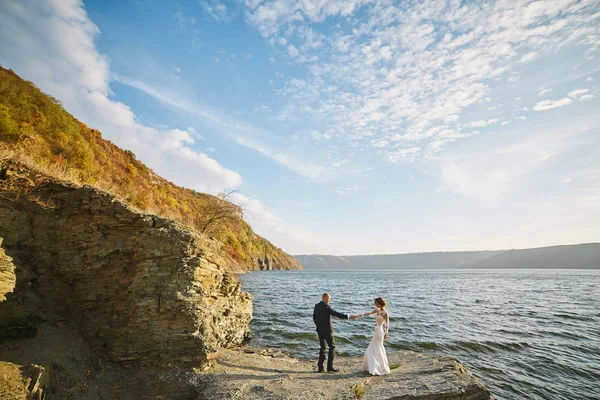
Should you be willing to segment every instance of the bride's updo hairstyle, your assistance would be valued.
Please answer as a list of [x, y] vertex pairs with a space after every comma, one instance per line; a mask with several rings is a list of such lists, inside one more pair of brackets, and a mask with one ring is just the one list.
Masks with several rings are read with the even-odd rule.
[[387, 304], [386, 300], [381, 297], [379, 297], [375, 299], [375, 301], [381, 308], [385, 308], [387, 305]]

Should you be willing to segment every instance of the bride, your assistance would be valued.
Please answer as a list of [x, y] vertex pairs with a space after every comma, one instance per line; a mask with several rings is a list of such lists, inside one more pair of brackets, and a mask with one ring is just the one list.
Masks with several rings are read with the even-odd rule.
[[370, 312], [356, 316], [358, 318], [368, 316], [375, 314], [376, 315], [374, 336], [366, 350], [363, 361], [363, 369], [373, 375], [385, 375], [390, 373], [390, 370], [386, 353], [383, 343], [387, 338], [389, 327], [389, 316], [385, 308], [387, 304], [383, 298], [379, 297], [375, 299], [376, 309]]

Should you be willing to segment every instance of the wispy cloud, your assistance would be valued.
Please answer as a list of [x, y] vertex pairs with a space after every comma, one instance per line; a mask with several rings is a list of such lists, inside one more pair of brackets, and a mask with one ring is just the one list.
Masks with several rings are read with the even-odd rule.
[[[128, 78], [117, 74], [112, 74], [113, 79], [118, 82], [140, 90], [167, 105], [200, 118], [206, 121], [213, 123], [215, 128], [227, 135], [238, 144], [255, 151], [302, 176], [318, 181], [330, 180], [336, 169], [334, 165], [324, 166], [310, 162], [306, 159], [287, 151], [276, 145], [267, 144], [270, 134], [247, 123], [235, 119], [201, 103], [184, 100], [180, 95], [156, 88], [144, 82]], [[271, 110], [268, 106], [262, 106], [255, 109], [263, 112]]]
[[218, 0], [208, 0], [204, 1], [200, 1], [200, 5], [202, 6], [205, 13], [209, 18], [214, 20], [218, 22], [229, 22], [232, 20], [232, 16], [229, 13], [226, 5]]
[[[247, 19], [288, 62], [305, 65], [309, 74], [303, 78], [289, 77], [284, 83], [275, 85], [274, 90], [287, 104], [286, 111], [279, 115], [279, 120], [292, 124], [299, 120], [308, 119], [318, 124], [333, 137], [377, 143], [389, 163], [401, 163], [430, 155], [432, 150], [440, 150], [447, 142], [473, 136], [463, 129], [477, 126], [461, 125], [458, 121], [463, 111], [485, 99], [495, 85], [514, 82], [522, 68], [543, 58], [544, 54], [571, 45], [580, 45], [591, 51], [598, 48], [597, 8], [590, 2], [563, 1], [501, 2], [444, 2], [433, 0], [406, 5], [364, 0], [318, 2], [304, 1], [264, 1], [246, 0]], [[568, 104], [567, 99], [537, 104], [538, 111]], [[450, 130], [454, 132], [451, 140], [443, 135]], [[540, 89], [540, 96], [547, 94], [549, 89]]]
[[350, 186], [352, 187], [348, 187], [342, 188], [338, 187], [334, 189], [335, 193], [338, 193], [336, 194], [347, 196], [351, 194], [360, 190], [361, 190], [361, 187], [357, 186]]
[[528, 52], [527, 54], [523, 55], [519, 61], [522, 62], [527, 62], [535, 60], [538, 56], [538, 53], [534, 52]]
[[552, 89], [542, 87], [538, 89], [538, 91], [537, 95], [541, 97], [544, 96], [549, 93]]
[[466, 125], [466, 126], [471, 128], [478, 127], [484, 127], [495, 124], [496, 123], [500, 120], [496, 119], [489, 119], [488, 121], [484, 120], [474, 121], [467, 124]]
[[577, 89], [568, 93], [568, 96], [571, 98], [576, 99], [580, 99], [585, 96], [588, 95], [589, 91], [589, 89]]
[[553, 100], [547, 100], [541, 101], [535, 104], [532, 108], [535, 111], [543, 111], [560, 107], [570, 104], [573, 101], [569, 98], [561, 98], [563, 99]]

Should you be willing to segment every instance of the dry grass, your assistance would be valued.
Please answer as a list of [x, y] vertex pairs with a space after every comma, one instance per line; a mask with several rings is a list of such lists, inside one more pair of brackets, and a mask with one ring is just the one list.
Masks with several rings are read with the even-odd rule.
[[352, 386], [352, 389], [356, 399], [361, 399], [365, 397], [367, 392], [367, 387], [366, 383], [362, 383], [357, 385]]
[[75, 183], [81, 185], [82, 183], [77, 174], [65, 166], [60, 166], [56, 165], [41, 163], [30, 157], [24, 154], [15, 152], [16, 151], [10, 149], [4, 144], [0, 142], [0, 162], [13, 161], [23, 165], [33, 171], [49, 177], [61, 182]]

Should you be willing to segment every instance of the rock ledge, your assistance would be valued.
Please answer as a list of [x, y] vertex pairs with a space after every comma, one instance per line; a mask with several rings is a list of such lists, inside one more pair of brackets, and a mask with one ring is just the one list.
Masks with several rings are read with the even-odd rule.
[[251, 348], [221, 351], [214, 367], [201, 375], [205, 382], [204, 397], [214, 399], [337, 399], [396, 399], [409, 400], [413, 399], [428, 400], [488, 400], [493, 399], [489, 391], [455, 358], [445, 355], [432, 355], [408, 351], [396, 351], [388, 354], [390, 363], [393, 367], [391, 375], [380, 377], [370, 376], [362, 371], [362, 359], [358, 357], [336, 357], [336, 367], [340, 368], [340, 372], [319, 374], [315, 372], [316, 366], [314, 362], [295, 359], [280, 350]]

